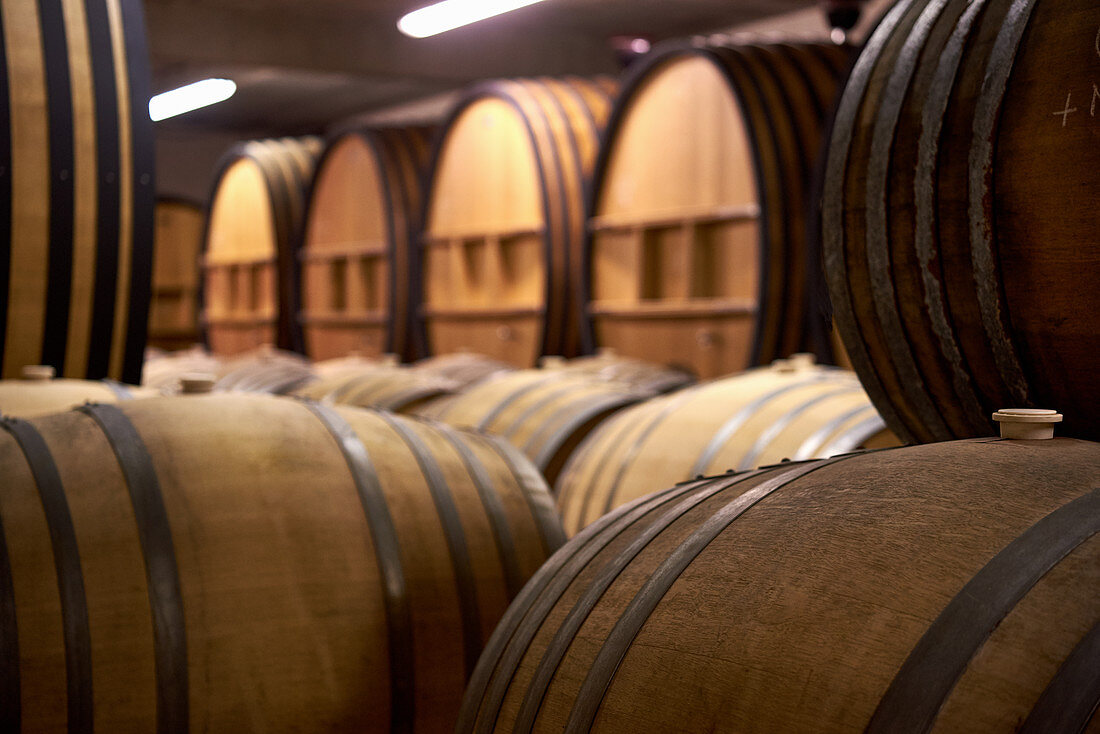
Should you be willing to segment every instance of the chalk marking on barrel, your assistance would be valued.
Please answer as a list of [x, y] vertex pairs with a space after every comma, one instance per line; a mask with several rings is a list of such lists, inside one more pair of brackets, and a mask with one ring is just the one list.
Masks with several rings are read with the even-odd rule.
[[1070, 108], [1070, 105], [1072, 92], [1068, 92], [1064, 110], [1056, 111], [1051, 114], [1054, 116], [1062, 115], [1062, 128], [1066, 126], [1068, 115], [1077, 112], [1077, 108]]

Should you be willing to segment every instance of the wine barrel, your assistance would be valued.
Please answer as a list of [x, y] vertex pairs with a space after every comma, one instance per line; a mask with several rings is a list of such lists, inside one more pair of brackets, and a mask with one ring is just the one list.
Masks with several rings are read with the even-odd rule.
[[152, 287], [148, 332], [148, 344], [154, 348], [171, 349], [187, 348], [202, 341], [198, 321], [199, 259], [203, 239], [204, 213], [200, 206], [184, 200], [160, 198], [156, 203]]
[[0, 423], [0, 513], [3, 529], [0, 581], [5, 729], [31, 731], [96, 730], [115, 732], [233, 731], [436, 732], [452, 729], [466, 677], [507, 602], [563, 539], [545, 487], [532, 466], [504, 443], [386, 414], [257, 395], [211, 395], [164, 398], [91, 406], [48, 418]]
[[572, 535], [615, 508], [674, 483], [731, 469], [741, 471], [786, 460], [824, 458], [861, 449], [899, 445], [852, 372], [819, 366], [795, 357], [643, 403], [613, 415], [575, 452], [557, 481], [556, 498], [567, 534]]
[[589, 375], [601, 379], [627, 384], [644, 392], [656, 394], [670, 392], [686, 386], [694, 382], [694, 377], [685, 370], [664, 365], [621, 356], [612, 348], [601, 348], [596, 354], [567, 360], [554, 356], [543, 357], [539, 365], [547, 370], [562, 370]]
[[419, 274], [418, 302], [425, 353], [442, 354], [468, 349], [520, 367], [532, 367], [541, 354], [576, 355], [581, 347], [574, 288], [580, 278], [584, 225], [583, 189], [595, 158], [599, 133], [610, 109], [611, 97], [606, 85], [577, 78], [493, 81], [475, 87], [457, 104], [437, 136], [427, 179], [422, 233], [416, 269]]
[[137, 384], [140, 378], [149, 309], [154, 206], [153, 127], [148, 115], [149, 77], [142, 4], [134, 0], [107, 0], [92, 3], [9, 0], [0, 9], [0, 56], [4, 60], [3, 86], [0, 95], [0, 255], [0, 377], [16, 378], [25, 364], [50, 364], [64, 377], [97, 379], [107, 377]]
[[305, 189], [321, 144], [317, 138], [248, 141], [228, 150], [219, 165], [209, 202], [204, 241], [202, 326], [208, 346], [216, 355], [234, 355], [269, 343], [293, 351], [301, 351], [296, 315], [297, 271], [294, 243], [303, 219]]
[[456, 382], [463, 388], [469, 387], [495, 375], [515, 369], [507, 364], [483, 355], [466, 352], [458, 352], [452, 354], [440, 355], [423, 359], [410, 366], [413, 370]]
[[294, 394], [328, 403], [375, 408], [398, 412], [414, 412], [417, 407], [435, 398], [453, 394], [461, 387], [459, 383], [412, 369], [395, 365], [365, 363], [357, 368], [352, 366], [340, 371], [335, 371], [297, 389]]
[[831, 109], [849, 51], [846, 47], [812, 44], [713, 46], [674, 44], [656, 50], [633, 67], [614, 108], [602, 140], [591, 189], [585, 286], [588, 341], [646, 361], [663, 362], [671, 356], [704, 379], [725, 375], [806, 349], [821, 308], [809, 295], [819, 260], [807, 237], [810, 206], [808, 183], [822, 144], [824, 120]]
[[222, 361], [207, 352], [202, 346], [196, 345], [190, 349], [165, 352], [154, 349], [148, 349], [142, 375], [142, 386], [155, 390], [166, 395], [178, 392], [180, 379], [186, 375], [199, 373], [217, 375], [223, 368]]
[[139, 397], [151, 397], [157, 395], [156, 390], [126, 385], [110, 380], [84, 380], [69, 378], [54, 379], [54, 367], [46, 365], [32, 365], [24, 367], [20, 380], [0, 380], [0, 416], [19, 418], [29, 418], [61, 412], [88, 402], [112, 403]]
[[530, 369], [511, 372], [489, 379], [459, 394], [425, 406], [417, 414], [456, 426], [481, 430], [504, 438], [523, 451], [552, 486], [570, 455], [593, 429], [617, 411], [652, 396], [624, 384], [567, 372]]
[[990, 412], [1003, 403], [1065, 405], [1065, 434], [1100, 439], [1100, 359], [1093, 316], [1100, 308], [1100, 262], [1094, 248], [1083, 246], [1096, 230], [1095, 200], [1100, 187], [1100, 124], [1095, 110], [1100, 54], [1095, 45], [1100, 11], [1089, 2], [933, 2], [922, 0], [897, 4], [870, 37], [841, 100], [831, 141], [823, 209], [827, 277], [839, 328], [854, 367], [891, 429], [908, 440], [933, 441], [991, 434]]
[[673, 732], [924, 732], [928, 731], [1067, 732], [1095, 731], [1098, 696], [1096, 659], [1100, 638], [1100, 444], [1062, 438], [1049, 440], [970, 440], [876, 451], [702, 479], [646, 496], [587, 528], [538, 572], [498, 625], [471, 679], [456, 731]]
[[356, 128], [342, 133], [328, 142], [317, 164], [306, 205], [304, 233], [298, 255], [301, 261], [300, 321], [307, 355], [317, 360], [339, 357], [355, 351], [369, 357], [386, 353], [409, 354], [409, 248], [421, 207], [420, 185], [429, 152], [427, 127], [395, 129]]
[[276, 349], [268, 345], [223, 364], [218, 373], [214, 388], [218, 392], [255, 392], [277, 394], [288, 393], [314, 378], [315, 374], [307, 360], [297, 354]]

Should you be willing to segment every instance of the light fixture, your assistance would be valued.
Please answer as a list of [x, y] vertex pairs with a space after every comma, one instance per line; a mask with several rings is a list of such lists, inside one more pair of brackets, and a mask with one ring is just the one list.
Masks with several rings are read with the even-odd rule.
[[406, 35], [416, 38], [424, 38], [534, 4], [543, 0], [442, 0], [444, 1], [408, 13], [399, 20], [397, 25], [399, 30]]
[[149, 102], [149, 116], [155, 122], [219, 102], [226, 100], [236, 92], [236, 84], [228, 79], [210, 78], [153, 96]]

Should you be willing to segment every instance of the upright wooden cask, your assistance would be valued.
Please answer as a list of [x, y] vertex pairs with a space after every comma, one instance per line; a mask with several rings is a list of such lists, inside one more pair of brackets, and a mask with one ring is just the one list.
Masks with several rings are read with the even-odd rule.
[[50, 364], [64, 377], [97, 379], [107, 377], [137, 383], [140, 379], [148, 316], [153, 240], [153, 127], [148, 115], [149, 76], [142, 6], [140, 0], [5, 0], [0, 8], [0, 55], [4, 68], [0, 81], [0, 262], [0, 377], [17, 378], [24, 365]]

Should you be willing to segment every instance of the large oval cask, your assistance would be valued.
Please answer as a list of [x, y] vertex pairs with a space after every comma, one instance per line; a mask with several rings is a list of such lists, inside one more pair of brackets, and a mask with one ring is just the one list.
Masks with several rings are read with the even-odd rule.
[[465, 680], [507, 603], [562, 539], [545, 486], [527, 461], [503, 443], [385, 414], [265, 396], [210, 395], [164, 398], [91, 406], [48, 418], [0, 423], [1, 598], [4, 675], [1, 692], [6, 729], [34, 731], [92, 730], [116, 732], [256, 732], [287, 730], [346, 732], [443, 731], [453, 728]]
[[466, 692], [458, 731], [759, 732], [1095, 731], [1098, 698], [1096, 659], [1100, 636], [1100, 445], [1078, 440], [977, 439], [860, 453], [690, 481], [639, 499], [585, 529], [544, 566], [510, 608], [488, 644]]
[[216, 354], [232, 355], [268, 344], [300, 352], [296, 305], [298, 271], [294, 244], [302, 222], [305, 192], [321, 142], [315, 138], [248, 141], [236, 146], [223, 156], [209, 202], [204, 242], [202, 323], [208, 347]]
[[148, 334], [148, 346], [163, 349], [187, 348], [200, 342], [198, 299], [201, 251], [205, 218], [202, 206], [182, 200], [161, 198], [157, 201], [155, 213], [154, 260]]
[[428, 176], [418, 265], [420, 289], [417, 297], [428, 354], [443, 354], [468, 349], [522, 367], [531, 367], [541, 354], [576, 354], [580, 348], [580, 326], [576, 317], [575, 286], [580, 282], [584, 224], [583, 189], [595, 158], [598, 137], [610, 109], [611, 97], [605, 86], [587, 79], [539, 79], [490, 82], [474, 88], [459, 102], [437, 136]]
[[703, 384], [633, 406], [611, 417], [575, 452], [557, 482], [556, 498], [567, 532], [572, 535], [606, 513], [641, 496], [701, 475], [710, 475], [729, 470], [741, 471], [786, 460], [798, 461], [846, 453], [863, 448], [880, 448], [898, 444], [867, 396], [853, 372], [815, 365], [798, 357]]
[[301, 261], [300, 320], [306, 353], [318, 361], [357, 352], [370, 358], [384, 353], [409, 354], [411, 329], [409, 318], [410, 249], [421, 207], [420, 187], [429, 152], [428, 128], [363, 128], [345, 131], [328, 142], [319, 159], [307, 200], [303, 237], [298, 254]]
[[14, 379], [25, 365], [50, 364], [64, 377], [139, 381], [146, 337], [153, 242], [153, 127], [146, 108], [150, 90], [142, 4], [135, 0], [54, 0], [50, 2], [11, 0], [0, 9], [0, 59], [4, 60], [0, 98], [0, 282], [0, 376]]
[[849, 50], [828, 45], [694, 46], [684, 44], [657, 50], [638, 64], [624, 84], [603, 137], [591, 188], [589, 232], [584, 286], [590, 341], [626, 355], [656, 362], [673, 360], [706, 379], [728, 374], [809, 348], [826, 309], [811, 296], [819, 262], [814, 243], [807, 242], [811, 198], [807, 186], [821, 147], [825, 118], [831, 109]]
[[1090, 2], [921, 2], [895, 5], [869, 40], [840, 103], [831, 141], [823, 210], [827, 274], [838, 326], [855, 369], [892, 429], [907, 439], [926, 441], [991, 434], [990, 412], [1004, 404], [1064, 406], [1066, 435], [1100, 438], [1100, 359], [1093, 316], [1100, 308], [1100, 262], [1094, 246], [1096, 192], [1100, 189], [1100, 116], [1096, 108], [1100, 53], [1095, 46], [1100, 10]]
[[152, 397], [158, 394], [155, 390], [122, 384], [108, 379], [98, 380], [82, 380], [70, 378], [54, 378], [53, 366], [41, 365], [32, 365], [24, 368], [20, 380], [0, 380], [0, 416], [11, 418], [30, 418], [65, 411], [88, 402], [113, 403], [140, 397]]

